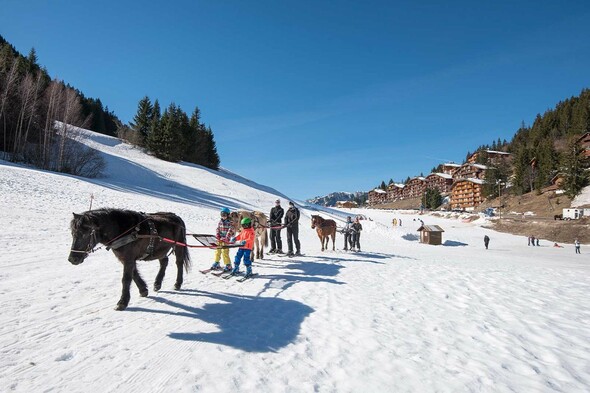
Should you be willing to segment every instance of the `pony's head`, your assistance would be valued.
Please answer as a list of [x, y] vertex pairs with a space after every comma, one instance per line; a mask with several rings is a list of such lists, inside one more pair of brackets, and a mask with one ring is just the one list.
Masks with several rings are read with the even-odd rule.
[[70, 225], [73, 239], [68, 261], [75, 265], [81, 264], [84, 260], [98, 243], [98, 225], [89, 215], [85, 214], [80, 215], [75, 213]]
[[315, 229], [315, 226], [320, 224], [321, 220], [321, 217], [318, 215], [312, 215], [311, 218], [311, 229]]

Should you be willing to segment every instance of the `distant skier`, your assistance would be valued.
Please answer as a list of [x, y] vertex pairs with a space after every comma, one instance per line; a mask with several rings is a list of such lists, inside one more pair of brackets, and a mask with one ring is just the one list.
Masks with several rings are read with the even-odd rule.
[[578, 239], [576, 238], [574, 242], [575, 248], [576, 255], [577, 254], [581, 254], [580, 249], [580, 243]]
[[[301, 255], [300, 250], [300, 242], [298, 237], [300, 213], [291, 200], [289, 203], [289, 208], [286, 213], [284, 223], [287, 231], [287, 235], [288, 251], [287, 256], [291, 257], [295, 255]], [[293, 243], [295, 243], [296, 253], [293, 253]]]
[[402, 220], [400, 219], [398, 219], [398, 226], [400, 226], [401, 228], [402, 224]]
[[212, 270], [216, 270], [220, 269], [220, 262], [222, 255], [225, 266], [223, 271], [228, 272], [232, 269], [228, 248], [219, 248], [224, 246], [229, 243], [231, 238], [234, 236], [234, 232], [232, 224], [229, 218], [230, 210], [226, 207], [221, 209], [220, 215], [221, 217], [217, 227], [216, 234], [217, 243], [218, 247], [215, 251], [214, 263], [211, 267]]
[[489, 242], [490, 240], [489, 236], [485, 235], [484, 238], [484, 244], [486, 249], [488, 249]]

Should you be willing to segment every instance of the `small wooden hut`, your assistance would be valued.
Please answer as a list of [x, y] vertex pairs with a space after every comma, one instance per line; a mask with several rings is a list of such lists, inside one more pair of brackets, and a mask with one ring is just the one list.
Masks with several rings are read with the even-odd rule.
[[445, 232], [440, 226], [436, 225], [422, 225], [418, 230], [420, 233], [420, 243], [430, 244], [431, 245], [442, 245], [442, 232]]

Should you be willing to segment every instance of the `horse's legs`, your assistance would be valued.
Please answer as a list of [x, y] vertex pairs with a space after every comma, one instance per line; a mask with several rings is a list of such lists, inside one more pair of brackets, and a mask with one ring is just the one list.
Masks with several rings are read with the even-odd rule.
[[324, 251], [324, 240], [322, 236], [318, 234], [319, 240], [320, 238], [321, 246], [321, 251]]
[[180, 290], [183, 282], [183, 266], [184, 268], [183, 261], [183, 256], [182, 254], [177, 252], [176, 255], [177, 275], [176, 284], [175, 282], [174, 289], [176, 290]]
[[155, 280], [154, 285], [154, 291], [158, 292], [161, 288], [162, 283], [168, 263], [168, 257], [164, 257], [164, 258], [159, 259], [160, 264], [160, 268]]
[[138, 288], [140, 293], [141, 298], [142, 297], [146, 297], [148, 294], [148, 290], [146, 282], [142, 279], [136, 265], [136, 267], [133, 272], [133, 280]]
[[[332, 236], [333, 247], [333, 251], [335, 251], [335, 233], [333, 233]], [[327, 246], [329, 242], [329, 238], [328, 237], [327, 242], [326, 246]]]
[[136, 264], [135, 260], [123, 262], [124, 270], [123, 268], [122, 287], [122, 292], [121, 297], [115, 309], [120, 311], [125, 309], [128, 305], [130, 298], [130, 286], [134, 275], [134, 271], [136, 268]]

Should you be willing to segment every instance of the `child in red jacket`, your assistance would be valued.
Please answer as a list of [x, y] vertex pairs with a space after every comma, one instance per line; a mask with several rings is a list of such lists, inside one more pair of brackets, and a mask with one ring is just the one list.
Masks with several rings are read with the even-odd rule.
[[232, 272], [233, 275], [239, 273], [239, 267], [242, 256], [244, 259], [244, 264], [246, 267], [246, 277], [252, 275], [251, 259], [250, 258], [251, 254], [254, 244], [255, 238], [255, 234], [254, 230], [251, 226], [251, 218], [246, 217], [241, 220], [242, 232], [232, 240], [236, 242], [241, 242], [242, 246], [239, 248], [234, 261], [234, 268]]

